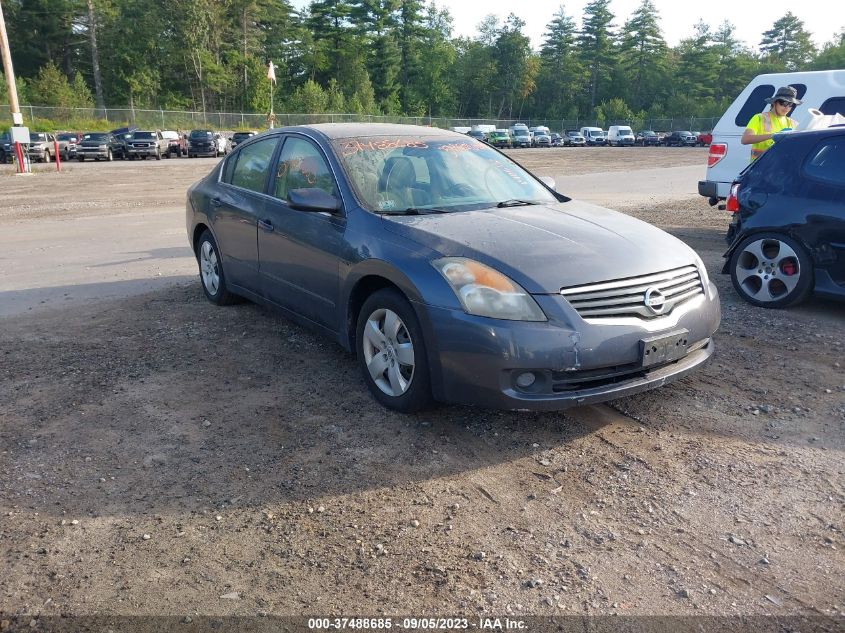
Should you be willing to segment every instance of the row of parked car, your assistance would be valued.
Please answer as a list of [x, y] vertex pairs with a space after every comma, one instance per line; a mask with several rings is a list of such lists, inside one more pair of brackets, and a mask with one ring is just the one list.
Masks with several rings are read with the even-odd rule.
[[[186, 132], [171, 130], [146, 130], [135, 128], [120, 128], [107, 132], [61, 132], [57, 133], [35, 132], [30, 133], [30, 141], [24, 148], [31, 161], [50, 162], [58, 156], [63, 160], [75, 160], [82, 162], [88, 159], [110, 161], [116, 159], [129, 160], [153, 158], [157, 160], [170, 157], [225, 156], [239, 143], [258, 133], [254, 131], [236, 132], [230, 139], [219, 132], [206, 129], [197, 129]], [[0, 141], [0, 162], [11, 162], [14, 153], [9, 137], [5, 136]]]
[[570, 130], [559, 134], [550, 132], [548, 128], [543, 126], [529, 128], [519, 123], [510, 128], [489, 130], [473, 129], [465, 133], [499, 148], [581, 146], [632, 146], [636, 145], [647, 146], [708, 146], [713, 138], [710, 132], [687, 131], [657, 132], [650, 130], [640, 131], [635, 135], [629, 126], [611, 126], [607, 131], [598, 127], [584, 127], [579, 130]]

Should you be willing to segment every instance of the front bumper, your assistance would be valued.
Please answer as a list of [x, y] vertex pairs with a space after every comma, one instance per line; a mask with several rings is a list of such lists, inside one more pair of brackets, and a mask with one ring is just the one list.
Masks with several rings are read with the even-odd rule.
[[212, 156], [216, 157], [218, 152], [217, 147], [212, 145], [213, 146], [189, 146], [188, 153], [197, 156]]
[[158, 148], [156, 146], [150, 147], [141, 148], [131, 147], [131, 146], [127, 148], [127, 156], [156, 156], [158, 152]]
[[[605, 324], [583, 321], [576, 315], [571, 319], [576, 325], [567, 324], [573, 311], [562, 297], [549, 295], [535, 296], [550, 321], [541, 323], [503, 321], [469, 315], [460, 310], [416, 305], [428, 344], [433, 391], [436, 399], [447, 402], [510, 410], [557, 410], [614, 399], [655, 388], [681, 378], [709, 360], [715, 350], [712, 337], [720, 321], [719, 298], [711, 283], [708, 292], [680, 306], [663, 318], [643, 324], [627, 319]], [[677, 332], [686, 329], [691, 352], [679, 360], [646, 368], [641, 365], [641, 339]], [[532, 372], [537, 380], [528, 388], [517, 387], [516, 378], [526, 372]]]
[[74, 155], [77, 158], [83, 157], [84, 158], [107, 158], [109, 150], [108, 149], [90, 148], [82, 147], [77, 149]]

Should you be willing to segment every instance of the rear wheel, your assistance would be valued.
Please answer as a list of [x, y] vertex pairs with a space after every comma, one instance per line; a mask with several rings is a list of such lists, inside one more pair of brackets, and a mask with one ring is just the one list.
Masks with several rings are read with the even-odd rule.
[[733, 254], [730, 261], [730, 272], [733, 285], [742, 298], [756, 306], [770, 308], [782, 308], [799, 303], [805, 299], [812, 290], [814, 273], [811, 259], [804, 248], [796, 241], [785, 235], [774, 233], [752, 235], [743, 240]]
[[228, 305], [237, 302], [237, 297], [228, 290], [219, 252], [213, 236], [210, 231], [205, 230], [200, 237], [197, 249], [197, 257], [201, 281], [204, 292], [209, 301], [219, 306]]
[[414, 310], [402, 294], [391, 287], [377, 291], [367, 299], [359, 312], [356, 331], [356, 348], [358, 361], [365, 381], [373, 397], [384, 406], [405, 413], [417, 412], [432, 404], [429, 370], [423, 334]]

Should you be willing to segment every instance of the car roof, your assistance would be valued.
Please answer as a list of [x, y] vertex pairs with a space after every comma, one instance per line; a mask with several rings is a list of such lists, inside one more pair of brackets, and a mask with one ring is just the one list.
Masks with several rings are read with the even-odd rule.
[[434, 127], [396, 124], [372, 123], [327, 123], [279, 128], [272, 131], [281, 133], [295, 131], [304, 132], [310, 131], [317, 132], [326, 138], [331, 140], [367, 136], [382, 136], [403, 135], [426, 136], [432, 137], [439, 136], [452, 136], [456, 138], [465, 138], [465, 134]]

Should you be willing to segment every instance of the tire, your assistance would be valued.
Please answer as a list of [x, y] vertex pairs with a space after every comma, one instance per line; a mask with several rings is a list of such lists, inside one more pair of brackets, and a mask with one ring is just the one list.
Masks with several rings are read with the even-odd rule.
[[356, 352], [364, 380], [374, 398], [384, 407], [404, 413], [413, 413], [431, 406], [432, 400], [429, 370], [423, 334], [414, 310], [402, 294], [392, 288], [385, 288], [374, 293], [365, 301], [358, 315], [356, 331]]
[[45, 150], [44, 153], [43, 158], [43, 162], [48, 163], [52, 162], [51, 161], [51, 155], [49, 151], [50, 150]]
[[80, 156], [77, 158], [78, 162], [83, 162], [85, 161], [85, 157], [84, 156]]
[[156, 152], [155, 157], [157, 161], [159, 161], [163, 158], [162, 157], [160, 150], [157, 149]]
[[813, 264], [805, 248], [791, 237], [777, 233], [757, 233], [744, 238], [731, 256], [729, 267], [733, 285], [738, 294], [745, 300], [755, 306], [769, 308], [782, 308], [797, 304], [805, 300], [812, 290], [814, 282]]
[[110, 148], [107, 153], [106, 161], [111, 162], [114, 160], [112, 151]]
[[237, 302], [237, 297], [228, 290], [218, 248], [213, 236], [209, 230], [205, 230], [202, 234], [198, 243], [196, 255], [198, 263], [201, 283], [204, 293], [209, 301], [219, 306], [230, 305]]

